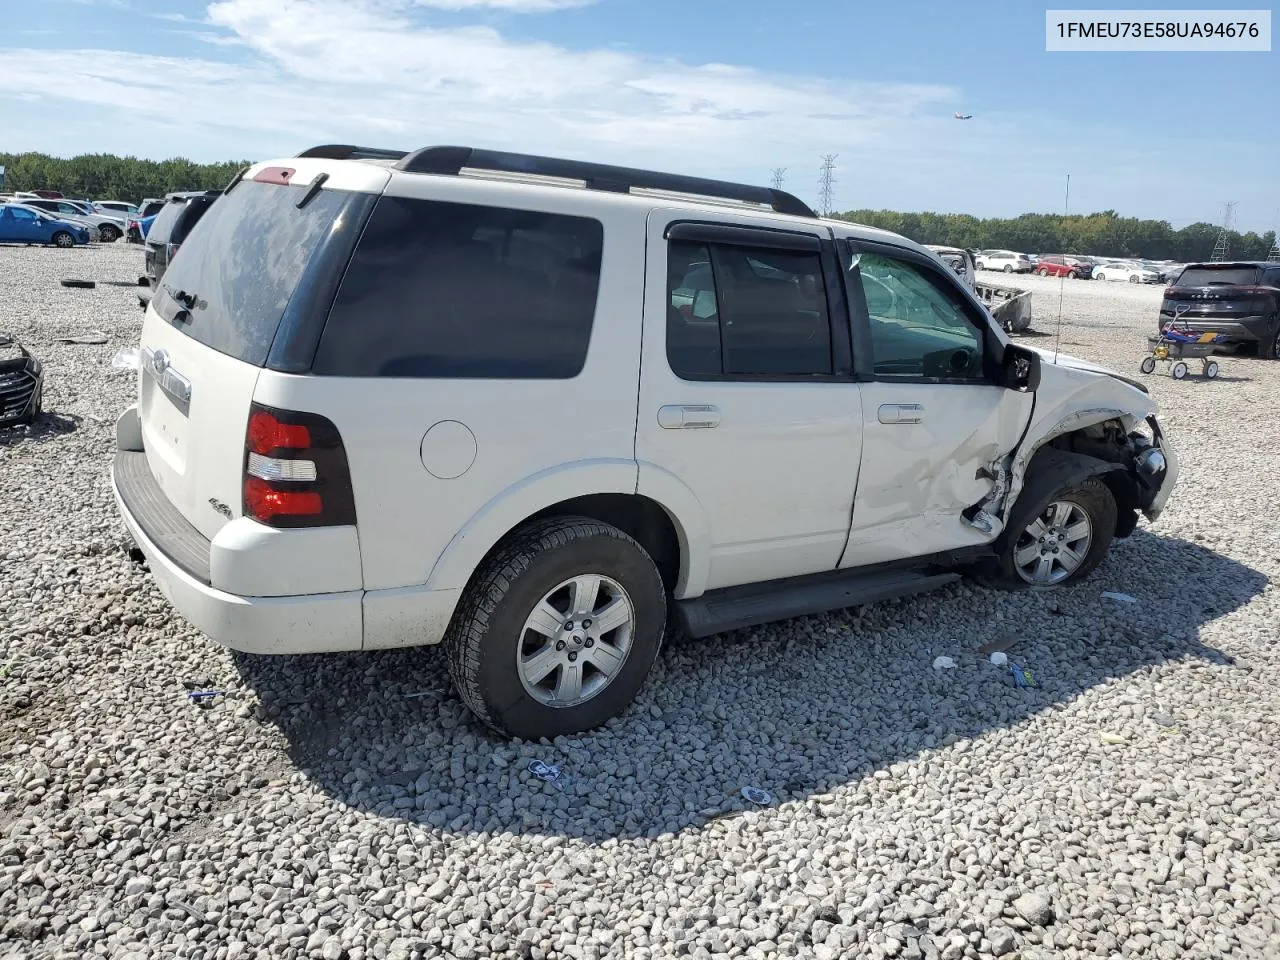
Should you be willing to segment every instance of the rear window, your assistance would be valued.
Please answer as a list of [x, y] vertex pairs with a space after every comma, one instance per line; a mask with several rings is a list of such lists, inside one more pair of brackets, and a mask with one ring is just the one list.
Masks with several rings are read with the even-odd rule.
[[369, 377], [562, 379], [575, 377], [584, 366], [596, 304], [603, 243], [603, 225], [595, 219], [539, 212], [386, 196], [379, 199], [347, 270], [325, 326], [312, 371], [317, 374]]
[[[193, 229], [166, 272], [155, 302], [160, 314], [192, 338], [217, 351], [258, 366], [263, 366], [282, 316], [312, 254], [350, 198], [346, 191], [321, 190], [300, 210], [296, 206], [308, 188], [243, 181], [213, 204]], [[184, 302], [189, 305], [189, 318], [183, 311]]]
[[217, 198], [216, 196], [202, 196], [189, 199], [181, 205], [180, 213], [173, 223], [168, 242], [173, 243], [184, 243], [187, 236], [196, 223], [200, 220]]
[[182, 201], [172, 201], [165, 204], [156, 217], [147, 235], [147, 243], [162, 244], [170, 242], [170, 236], [185, 206]]
[[1209, 267], [1187, 267], [1178, 278], [1178, 286], [1197, 287], [1221, 285], [1235, 285], [1244, 286], [1256, 284], [1258, 268], [1248, 267], [1215, 268]]

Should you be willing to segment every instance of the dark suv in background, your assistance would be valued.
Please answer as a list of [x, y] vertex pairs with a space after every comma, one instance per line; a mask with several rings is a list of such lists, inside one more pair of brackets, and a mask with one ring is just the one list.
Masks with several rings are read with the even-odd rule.
[[145, 307], [151, 291], [157, 290], [167, 268], [191, 230], [220, 195], [222, 191], [198, 191], [169, 194], [146, 235], [145, 242], [145, 275], [147, 290], [140, 293], [140, 301]]
[[1229, 262], [1191, 263], [1186, 266], [1173, 284], [1165, 289], [1159, 317], [1160, 328], [1175, 321], [1178, 329], [1198, 334], [1211, 332], [1226, 336], [1227, 342], [1237, 347], [1255, 345], [1259, 357], [1274, 359], [1280, 357], [1280, 262], [1245, 261]]

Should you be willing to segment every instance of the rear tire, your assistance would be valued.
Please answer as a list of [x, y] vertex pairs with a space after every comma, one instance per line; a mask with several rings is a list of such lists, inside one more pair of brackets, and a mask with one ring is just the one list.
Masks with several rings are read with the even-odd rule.
[[99, 227], [99, 234], [101, 242], [112, 243], [116, 241], [122, 236], [122, 232], [117, 228], [108, 224]]
[[1173, 365], [1171, 373], [1175, 380], [1183, 380], [1188, 376], [1189, 368], [1187, 364], [1182, 361], [1178, 361]]
[[[499, 734], [533, 740], [589, 731], [623, 712], [641, 689], [661, 645], [667, 620], [666, 590], [655, 564], [642, 545], [615, 527], [583, 516], [538, 520], [514, 532], [476, 572], [466, 590], [444, 639], [450, 673], [463, 701], [481, 721]], [[585, 609], [598, 602], [600, 614], [623, 601], [631, 620], [594, 638], [591, 623], [580, 611], [574, 583], [585, 578], [598, 578], [602, 584]], [[539, 609], [562, 618], [563, 643], [533, 624]], [[581, 698], [560, 706], [549, 703], [559, 696], [562, 682], [569, 690], [575, 669]], [[557, 664], [538, 681], [536, 659]]]
[[1036, 270], [1037, 275], [1044, 277], [1049, 276], [1049, 272], [1047, 268], [1042, 267]]
[[69, 248], [75, 246], [75, 239], [71, 234], [64, 231], [59, 231], [53, 235], [52, 240], [53, 245], [62, 248]]
[[1071, 279], [1076, 279], [1079, 277], [1079, 273], [1073, 270], [1068, 272], [1067, 276]]
[[1127, 281], [1133, 284], [1136, 284], [1140, 282], [1140, 278], [1136, 275], [1130, 275]]
[[1273, 336], [1268, 340], [1264, 339], [1260, 344], [1259, 349], [1259, 357], [1263, 359], [1276, 359], [1280, 358], [1280, 318], [1277, 318], [1275, 322], [1276, 330]]
[[1006, 264], [1003, 269], [1003, 272], [1008, 273], [1012, 273], [1013, 269], [1012, 265]]
[[[977, 572], [976, 578], [985, 585], [1006, 590], [1051, 589], [1069, 585], [1087, 578], [1105, 557], [1115, 533], [1118, 513], [1116, 502], [1109, 488], [1095, 475], [1061, 486], [1048, 495], [1015, 504], [1005, 531], [997, 542], [997, 557], [984, 569]], [[1067, 539], [1049, 545], [1058, 547], [1058, 553], [1042, 553], [1039, 538], [1054, 529], [1052, 520], [1058, 504], [1069, 505], [1069, 522], [1066, 528]], [[1040, 556], [1048, 558], [1050, 574], [1058, 578], [1039, 582], [1028, 578], [1027, 569], [1034, 570], [1040, 565]], [[1087, 545], [1080, 540], [1071, 541], [1073, 527], [1077, 530], [1082, 516], [1089, 530]], [[1078, 553], [1079, 557], [1071, 571], [1065, 569], [1062, 559]], [[1045, 525], [1044, 534], [1036, 526], [1038, 522]], [[1070, 555], [1064, 548], [1075, 547]]]

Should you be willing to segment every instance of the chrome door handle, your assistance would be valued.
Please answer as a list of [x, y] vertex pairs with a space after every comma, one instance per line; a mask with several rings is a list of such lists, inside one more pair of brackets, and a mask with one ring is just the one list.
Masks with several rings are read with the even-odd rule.
[[713, 405], [688, 404], [682, 405], [663, 405], [658, 412], [657, 419], [660, 426], [665, 429], [703, 429], [716, 427], [720, 422], [721, 417], [719, 409]]
[[919, 423], [923, 420], [924, 409], [923, 404], [907, 403], [899, 404], [882, 404], [878, 409], [878, 420], [884, 424], [910, 424]]

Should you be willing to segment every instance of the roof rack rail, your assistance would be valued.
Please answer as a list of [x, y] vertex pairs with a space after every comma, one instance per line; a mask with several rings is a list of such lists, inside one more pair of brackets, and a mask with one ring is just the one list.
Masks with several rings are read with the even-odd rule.
[[399, 161], [406, 156], [406, 151], [381, 148], [374, 148], [340, 144], [327, 144], [313, 147], [298, 154], [298, 158], [316, 158], [345, 160], [350, 159], [379, 159]]
[[798, 198], [784, 191], [768, 188], [624, 167], [459, 146], [437, 146], [423, 148], [404, 155], [394, 166], [406, 172], [458, 175], [463, 168], [583, 181], [588, 189], [625, 193], [635, 188], [733, 200], [767, 206], [776, 212], [816, 218], [817, 214]]

